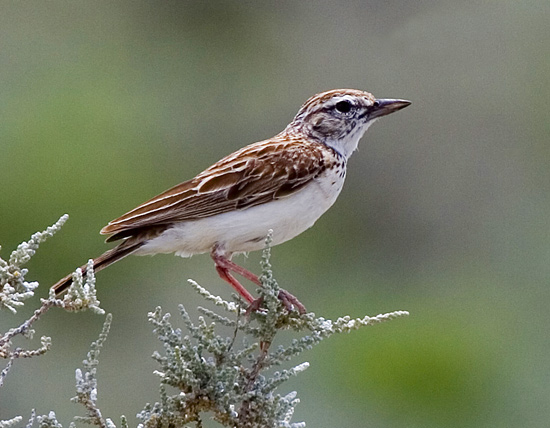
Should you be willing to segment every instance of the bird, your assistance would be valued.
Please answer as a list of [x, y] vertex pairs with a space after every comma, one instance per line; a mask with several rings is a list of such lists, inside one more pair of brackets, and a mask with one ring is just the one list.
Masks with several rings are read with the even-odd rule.
[[[151, 255], [168, 252], [183, 257], [210, 252], [217, 272], [251, 307], [259, 301], [234, 277], [234, 273], [261, 286], [258, 276], [232, 261], [232, 255], [264, 249], [268, 230], [272, 231], [272, 246], [284, 243], [310, 228], [335, 202], [342, 189], [346, 175], [347, 162], [365, 132], [377, 119], [409, 106], [411, 101], [399, 99], [377, 99], [369, 92], [353, 89], [335, 89], [315, 94], [303, 104], [294, 118], [283, 131], [271, 138], [248, 145], [223, 158], [194, 177], [169, 189], [110, 222], [99, 233], [108, 236], [106, 242], [120, 241], [117, 245], [93, 260], [94, 271], [99, 271], [129, 255]], [[301, 313], [305, 312], [305, 306], [289, 292], [282, 290], [279, 297], [288, 309], [294, 307]], [[72, 283], [72, 273], [51, 286], [58, 296], [66, 291]], [[86, 272], [86, 265], [80, 268]]]

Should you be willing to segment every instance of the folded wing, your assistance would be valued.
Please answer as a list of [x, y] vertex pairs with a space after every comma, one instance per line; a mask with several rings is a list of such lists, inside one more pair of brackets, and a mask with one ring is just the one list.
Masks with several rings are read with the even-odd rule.
[[163, 229], [174, 223], [194, 220], [240, 209], [245, 209], [293, 194], [324, 171], [326, 164], [321, 144], [291, 140], [286, 137], [284, 143], [275, 139], [252, 144], [224, 158], [192, 179], [175, 186], [111, 222], [101, 230], [101, 234], [111, 234], [107, 241], [112, 241], [142, 233], [148, 230]]

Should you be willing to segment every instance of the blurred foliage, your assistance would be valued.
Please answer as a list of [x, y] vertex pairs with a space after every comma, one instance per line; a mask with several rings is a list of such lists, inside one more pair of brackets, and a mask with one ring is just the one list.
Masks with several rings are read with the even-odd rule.
[[[550, 344], [547, 337], [549, 289], [550, 129], [550, 3], [545, 0], [476, 2], [428, 1], [273, 2], [199, 1], [161, 2], [4, 2], [0, 16], [0, 242], [5, 252], [67, 212], [72, 218], [29, 264], [46, 297], [48, 285], [107, 248], [97, 233], [108, 221], [172, 185], [189, 178], [224, 155], [248, 143], [269, 137], [284, 128], [308, 96], [330, 88], [351, 87], [369, 90], [377, 96], [407, 98], [414, 103], [409, 109], [381, 121], [368, 132], [350, 163], [346, 187], [335, 205], [310, 231], [272, 251], [280, 283], [319, 315], [372, 313], [398, 307], [412, 312], [406, 323], [378, 328], [373, 337], [328, 343], [305, 356], [313, 365], [300, 380], [302, 403], [294, 417], [316, 426], [447, 427], [546, 426], [550, 417]], [[100, 403], [106, 415], [135, 414], [156, 395], [153, 360], [147, 366], [138, 350], [155, 349], [145, 314], [159, 304], [173, 313], [178, 302], [194, 308], [193, 298], [179, 284], [192, 277], [216, 293], [231, 293], [218, 278], [207, 255], [185, 260], [161, 255], [153, 258], [130, 258], [98, 275], [98, 296], [107, 312], [113, 312], [112, 343], [104, 348], [100, 378], [105, 396], [116, 396], [119, 400]], [[91, 315], [60, 314], [44, 321], [44, 331], [57, 331], [52, 349], [40, 362], [24, 361], [13, 369], [0, 393], [0, 419], [30, 412], [27, 404], [42, 402], [41, 414], [71, 398], [74, 372], [101, 322]], [[144, 375], [128, 392], [128, 383], [137, 369]], [[238, 260], [254, 270], [259, 255]], [[61, 421], [74, 412], [69, 408], [56, 412]], [[45, 387], [28, 389], [38, 378]], [[324, 404], [331, 412], [315, 410]]]

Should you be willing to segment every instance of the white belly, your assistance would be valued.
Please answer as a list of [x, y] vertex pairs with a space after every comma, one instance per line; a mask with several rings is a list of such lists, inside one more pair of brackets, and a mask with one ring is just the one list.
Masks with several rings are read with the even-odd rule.
[[313, 182], [294, 194], [271, 202], [245, 209], [217, 215], [193, 221], [179, 223], [148, 242], [134, 254], [143, 255], [162, 253], [172, 253], [184, 257], [211, 251], [215, 245], [229, 253], [239, 253], [259, 250], [265, 248], [265, 238], [269, 230], [273, 230], [273, 245], [277, 245], [293, 238], [312, 226], [315, 222], [335, 201], [343, 186], [345, 174], [332, 169], [326, 171]]

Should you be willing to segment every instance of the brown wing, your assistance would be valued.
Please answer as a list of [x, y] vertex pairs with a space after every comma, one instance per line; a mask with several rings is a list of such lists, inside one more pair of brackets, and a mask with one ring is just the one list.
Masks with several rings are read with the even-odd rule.
[[116, 240], [152, 228], [165, 226], [173, 223], [194, 220], [238, 209], [244, 209], [292, 194], [321, 173], [325, 168], [325, 158], [326, 146], [314, 143], [306, 143], [299, 140], [288, 141], [288, 135], [284, 142], [274, 139], [252, 144], [224, 158], [192, 179], [177, 185], [111, 222], [101, 230], [101, 234], [114, 234], [107, 241]]

